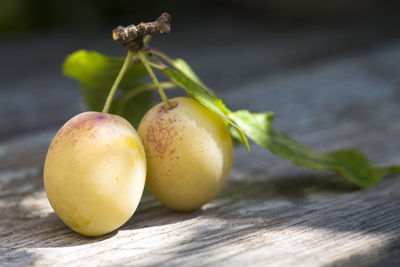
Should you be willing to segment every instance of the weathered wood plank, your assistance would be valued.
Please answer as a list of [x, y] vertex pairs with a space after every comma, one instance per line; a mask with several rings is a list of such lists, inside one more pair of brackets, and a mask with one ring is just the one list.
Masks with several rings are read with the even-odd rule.
[[[382, 250], [375, 260], [386, 259], [385, 250], [400, 239], [398, 223], [400, 219], [400, 198], [397, 193], [400, 189], [400, 179], [388, 179], [377, 187], [363, 191], [357, 190], [337, 176], [304, 172], [285, 172], [286, 166], [275, 159], [270, 163], [281, 165], [280, 171], [274, 168], [271, 173], [253, 173], [249, 170], [233, 170], [228, 182], [218, 197], [200, 211], [192, 213], [180, 213], [171, 211], [163, 207], [149, 194], [145, 195], [135, 216], [121, 229], [104, 237], [96, 238], [86, 238], [71, 231], [55, 216], [48, 204], [42, 188], [41, 172], [28, 169], [23, 177], [19, 174], [1, 173], [1, 247], [0, 259], [8, 264], [34, 264], [39, 266], [58, 264], [112, 264], [162, 264], [170, 265], [191, 263], [228, 265], [235, 264], [264, 264], [292, 265], [300, 262], [305, 265], [328, 264], [347, 257]], [[42, 160], [33, 154], [16, 152], [15, 161], [31, 158], [40, 171]], [[34, 150], [42, 136], [29, 145], [25, 143], [26, 148]], [[240, 160], [251, 162], [253, 156], [244, 156]], [[16, 143], [10, 142], [5, 148], [13, 147]], [[47, 146], [44, 141], [38, 152]]]

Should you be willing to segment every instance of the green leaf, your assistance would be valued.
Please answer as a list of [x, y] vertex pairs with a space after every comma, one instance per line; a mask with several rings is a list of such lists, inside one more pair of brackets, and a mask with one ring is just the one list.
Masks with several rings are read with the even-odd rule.
[[[110, 89], [122, 66], [124, 59], [116, 57], [106, 56], [93, 51], [80, 50], [68, 56], [64, 62], [63, 71], [65, 75], [78, 81], [81, 87], [83, 98], [88, 108], [94, 111], [101, 111], [105, 102]], [[134, 125], [138, 125], [141, 117], [152, 105], [152, 92], [147, 92], [131, 99], [125, 103], [127, 108], [124, 108], [124, 112], [120, 114]], [[143, 64], [139, 64], [131, 65], [127, 71], [119, 87], [120, 91], [120, 98], [129, 91], [133, 90], [144, 83], [144, 79], [148, 76]], [[113, 103], [110, 112], [115, 114], [117, 103]]]
[[204, 86], [203, 82], [200, 79], [197, 75], [185, 60], [179, 58], [174, 60], [174, 64], [173, 66], [187, 76], [187, 77], [201, 85]]
[[359, 151], [350, 149], [339, 150], [331, 153], [319, 153], [310, 149], [284, 133], [280, 133], [275, 131], [272, 124], [273, 116], [272, 112], [258, 113], [251, 113], [246, 110], [240, 110], [230, 114], [230, 116], [244, 132], [249, 138], [259, 145], [267, 149], [273, 154], [289, 161], [298, 166], [313, 170], [327, 170], [334, 171], [342, 175], [350, 181], [362, 187], [369, 187], [378, 183], [387, 172], [395, 172], [400, 173], [400, 166], [376, 167]]
[[229, 125], [228, 124], [228, 129], [230, 133], [232, 140], [234, 146], [239, 146], [243, 144], [242, 141], [241, 135], [239, 133], [233, 126]]
[[181, 72], [170, 68], [166, 68], [161, 71], [169, 78], [169, 79], [180, 86], [185, 89], [188, 95], [198, 100], [202, 104], [210, 110], [221, 117], [225, 122], [235, 128], [242, 141], [245, 145], [249, 151], [249, 148], [247, 140], [242, 130], [237, 126], [235, 122], [228, 117], [228, 115], [230, 112], [228, 108], [223, 104], [222, 100], [217, 98], [211, 94], [204, 86], [189, 78], [188, 76]]
[[174, 64], [172, 65], [178, 70], [183, 73], [186, 77], [199, 84], [205, 92], [214, 98], [218, 98], [218, 96], [209, 88], [203, 83], [186, 61], [180, 58], [173, 60]]
[[[130, 97], [126, 102], [123, 97], [128, 95], [128, 93], [124, 93], [120, 98], [116, 99], [114, 103], [111, 107], [110, 112], [121, 116], [128, 120], [133, 125], [136, 130], [138, 127], [142, 118], [145, 114], [153, 105], [153, 99], [154, 91], [147, 91], [145, 92], [140, 92], [140, 94], [133, 96], [135, 97]], [[133, 91], [140, 88], [138, 87], [132, 89]]]

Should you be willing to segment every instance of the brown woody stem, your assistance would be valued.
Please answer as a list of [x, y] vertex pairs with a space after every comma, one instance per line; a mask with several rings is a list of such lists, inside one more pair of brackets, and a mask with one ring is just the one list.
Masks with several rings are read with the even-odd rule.
[[171, 29], [170, 27], [171, 21], [171, 17], [168, 13], [164, 12], [160, 16], [156, 21], [146, 23], [142, 22], [137, 25], [130, 25], [125, 27], [123, 26], [119, 26], [114, 29], [112, 33], [113, 39], [118, 42], [125, 46], [126, 45], [128, 46], [130, 51], [136, 52], [140, 50], [144, 47], [144, 43], [143, 39], [148, 35], [152, 36], [159, 33], [169, 33]]

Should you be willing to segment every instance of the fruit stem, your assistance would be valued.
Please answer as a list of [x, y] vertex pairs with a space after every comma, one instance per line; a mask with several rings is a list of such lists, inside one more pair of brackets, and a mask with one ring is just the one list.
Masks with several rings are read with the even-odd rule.
[[146, 35], [143, 40], [144, 45], [147, 45], [151, 40], [152, 36], [150, 35]]
[[154, 83], [158, 88], [158, 92], [161, 98], [164, 103], [166, 109], [170, 109], [171, 107], [171, 105], [164, 91], [154, 73], [145, 55], [140, 51], [139, 50], [138, 55], [139, 57], [146, 69]]
[[104, 107], [102, 112], [107, 114], [110, 108], [113, 97], [120, 83], [128, 68], [132, 61], [132, 58], [134, 54], [135, 53], [129, 50], [125, 58], [125, 60], [115, 81], [109, 93]]

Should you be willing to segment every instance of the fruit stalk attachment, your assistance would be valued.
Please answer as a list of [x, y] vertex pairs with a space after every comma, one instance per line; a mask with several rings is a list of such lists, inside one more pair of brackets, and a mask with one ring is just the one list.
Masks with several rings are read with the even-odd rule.
[[144, 54], [140, 51], [139, 50], [138, 55], [139, 57], [154, 83], [158, 88], [158, 92], [164, 104], [166, 109], [170, 109], [171, 107], [171, 105], [163, 89], [155, 75], [150, 65], [148, 60]]

